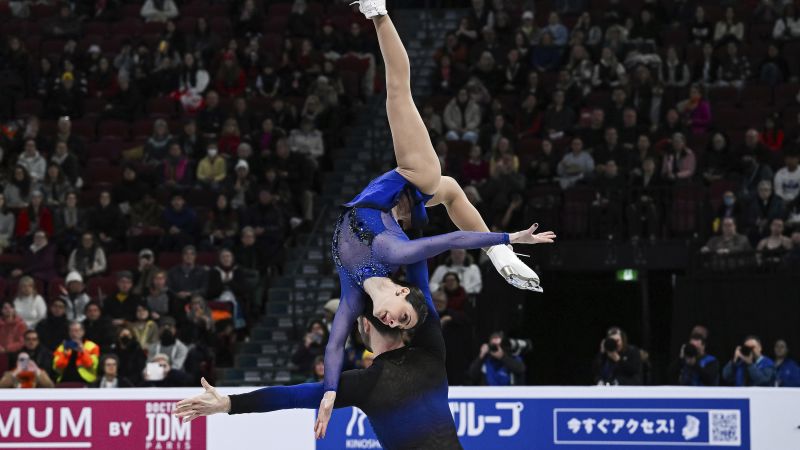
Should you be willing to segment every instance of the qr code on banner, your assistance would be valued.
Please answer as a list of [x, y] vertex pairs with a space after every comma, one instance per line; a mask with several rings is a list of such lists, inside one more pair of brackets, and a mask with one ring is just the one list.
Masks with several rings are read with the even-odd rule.
[[741, 444], [741, 416], [739, 410], [709, 410], [710, 426], [710, 444], [736, 446]]

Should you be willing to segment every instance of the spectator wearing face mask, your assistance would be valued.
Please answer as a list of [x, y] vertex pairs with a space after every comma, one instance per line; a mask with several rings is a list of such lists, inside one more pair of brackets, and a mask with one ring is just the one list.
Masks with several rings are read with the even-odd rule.
[[113, 344], [110, 345], [109, 351], [118, 357], [118, 361], [117, 376], [127, 379], [135, 385], [141, 381], [142, 371], [145, 367], [147, 361], [147, 357], [143, 348], [139, 344], [134, 335], [133, 330], [129, 327], [121, 327]]
[[17, 355], [16, 366], [11, 370], [5, 372], [0, 379], [0, 388], [53, 388], [54, 384], [46, 371], [38, 366], [30, 357], [28, 353], [23, 351]]
[[148, 347], [148, 355], [151, 355], [150, 362], [153, 362], [152, 355], [166, 354], [171, 362], [171, 367], [175, 369], [182, 370], [188, 354], [188, 347], [184, 343], [177, 339], [177, 335], [176, 322], [174, 318], [167, 316], [161, 318], [159, 322], [160, 327], [159, 342], [152, 344]]
[[219, 188], [225, 180], [227, 175], [227, 167], [226, 160], [219, 153], [218, 149], [214, 143], [206, 149], [206, 156], [202, 158], [198, 164], [196, 176], [199, 185], [202, 187], [215, 190]]

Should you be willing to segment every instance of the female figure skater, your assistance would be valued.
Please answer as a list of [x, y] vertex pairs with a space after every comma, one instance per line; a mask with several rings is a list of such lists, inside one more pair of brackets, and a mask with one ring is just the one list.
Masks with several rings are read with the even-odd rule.
[[[538, 276], [518, 259], [507, 245], [511, 243], [533, 244], [553, 242], [555, 235], [551, 232], [534, 234], [538, 223], [527, 230], [511, 234], [490, 232], [477, 211], [469, 202], [454, 179], [441, 176], [441, 168], [423, 122], [415, 106], [410, 89], [410, 67], [407, 54], [391, 20], [386, 15], [385, 0], [361, 0], [359, 10], [374, 22], [386, 67], [387, 111], [398, 167], [373, 180], [355, 199], [345, 205], [346, 209], [338, 220], [332, 243], [332, 253], [341, 280], [341, 302], [336, 314], [325, 356], [324, 394], [314, 431], [318, 437], [324, 435], [335, 399], [343, 362], [343, 347], [357, 317], [363, 313], [367, 294], [373, 302], [372, 314], [387, 326], [409, 329], [424, 321], [427, 310], [424, 296], [418, 287], [392, 280], [389, 276], [400, 266], [416, 263], [451, 249], [469, 249], [491, 247], [487, 252], [498, 270], [512, 284], [521, 288], [540, 291]], [[420, 228], [427, 220], [425, 207], [444, 204], [451, 219], [462, 231], [410, 241], [402, 228]]]

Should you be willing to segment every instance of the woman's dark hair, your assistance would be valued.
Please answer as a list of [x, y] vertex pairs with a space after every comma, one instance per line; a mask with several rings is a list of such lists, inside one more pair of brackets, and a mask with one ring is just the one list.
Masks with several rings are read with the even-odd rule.
[[455, 272], [447, 272], [443, 277], [443, 281], [449, 277], [450, 276], [451, 276], [455, 277], [456, 281], [460, 284], [460, 279], [459, 275]]
[[21, 196], [25, 197], [29, 195], [31, 187], [31, 179], [29, 174], [26, 168], [21, 165], [17, 165], [14, 169], [14, 173], [18, 169], [22, 170], [23, 176], [23, 180], [17, 180], [15, 176], [12, 176], [11, 183], [15, 185], [18, 189], [21, 195]]
[[[411, 305], [418, 315], [418, 319], [415, 325], [411, 330], [418, 328], [426, 319], [428, 314], [427, 302], [425, 296], [419, 288], [403, 280], [393, 279], [393, 282], [400, 286], [408, 288], [409, 292], [406, 299]], [[371, 309], [368, 315], [372, 316]]]
[[308, 323], [307, 328], [307, 332], [311, 332], [312, 327], [315, 323], [320, 325], [322, 329], [324, 334], [324, 338], [323, 345], [327, 344], [327, 343], [329, 339], [329, 331], [325, 323], [320, 319], [313, 319]]

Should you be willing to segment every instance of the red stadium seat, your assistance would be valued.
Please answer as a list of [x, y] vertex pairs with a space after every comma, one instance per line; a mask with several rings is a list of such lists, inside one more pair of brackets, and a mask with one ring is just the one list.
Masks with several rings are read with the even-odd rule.
[[99, 117], [105, 110], [105, 108], [108, 103], [106, 99], [93, 97], [87, 97], [84, 102], [84, 110], [85, 114], [94, 116]]
[[594, 197], [594, 191], [588, 188], [576, 187], [565, 191], [563, 203], [563, 222], [562, 224], [565, 234], [572, 237], [584, 237], [588, 234], [589, 214], [590, 205]]
[[136, 4], [127, 4], [123, 5], [121, 12], [123, 17], [127, 20], [127, 19], [131, 19], [135, 18], [139, 21], [141, 10], [141, 4], [137, 2]]
[[198, 252], [197, 257], [196, 264], [201, 266], [214, 267], [218, 262], [218, 252]]
[[87, 140], [94, 140], [95, 136], [95, 120], [87, 118], [75, 120], [72, 121], [72, 132], [76, 135], [81, 137]]
[[117, 36], [122, 36], [131, 39], [132, 37], [141, 35], [142, 23], [140, 19], [132, 17], [128, 17], [114, 23], [109, 29], [110, 34]]
[[121, 253], [115, 253], [108, 256], [108, 266], [109, 272], [113, 274], [123, 270], [134, 271], [138, 266], [138, 253], [130, 252], [123, 252]]
[[122, 176], [122, 168], [118, 166], [108, 166], [104, 167], [96, 167], [90, 168], [86, 171], [87, 173], [85, 181], [90, 185], [94, 185], [98, 183], [105, 183], [112, 184], [115, 182], [120, 180]]
[[163, 269], [168, 270], [173, 267], [181, 264], [182, 260], [182, 255], [178, 252], [163, 252], [158, 255], [157, 262], [159, 267]]
[[123, 146], [123, 141], [110, 137], [105, 137], [97, 142], [91, 142], [87, 144], [88, 154], [89, 158], [99, 158], [111, 161], [116, 161], [120, 158]]
[[86, 283], [86, 293], [94, 300], [104, 299], [113, 294], [116, 290], [116, 277], [113, 273], [107, 276], [95, 276], [83, 281]]
[[108, 35], [109, 29], [109, 25], [105, 22], [101, 22], [88, 22], [84, 23], [84, 32], [88, 35], [93, 35], [104, 36]]
[[158, 114], [170, 116], [174, 116], [177, 112], [175, 100], [170, 97], [159, 97], [148, 100], [147, 105], [147, 111], [151, 114]]
[[124, 140], [129, 138], [130, 134], [129, 126], [127, 122], [116, 120], [103, 120], [98, 127], [98, 138], [113, 137]]
[[786, 108], [788, 106], [797, 104], [797, 96], [800, 91], [800, 84], [796, 83], [785, 83], [787, 84], [782, 84], [775, 87], [774, 92], [775, 106], [780, 109]]
[[275, 33], [282, 34], [286, 31], [288, 24], [288, 18], [285, 16], [269, 16], [269, 18], [265, 21], [263, 29], [264, 33]]
[[284, 16], [288, 17], [290, 15], [292, 7], [292, 3], [288, 2], [286, 3], [274, 3], [269, 6], [267, 16]]
[[681, 236], [689, 236], [699, 231], [701, 222], [701, 211], [703, 195], [703, 191], [702, 187], [691, 185], [677, 186], [672, 190], [672, 201], [670, 211], [668, 214], [670, 221], [670, 228], [673, 234]]
[[37, 99], [23, 99], [15, 102], [15, 110], [17, 115], [22, 116], [28, 116], [33, 115], [40, 116], [43, 110], [41, 101]]
[[49, 304], [55, 299], [59, 298], [62, 295], [61, 288], [65, 286], [65, 282], [63, 278], [58, 277], [50, 280], [48, 284], [48, 287], [46, 295], [43, 295], [46, 302]]

